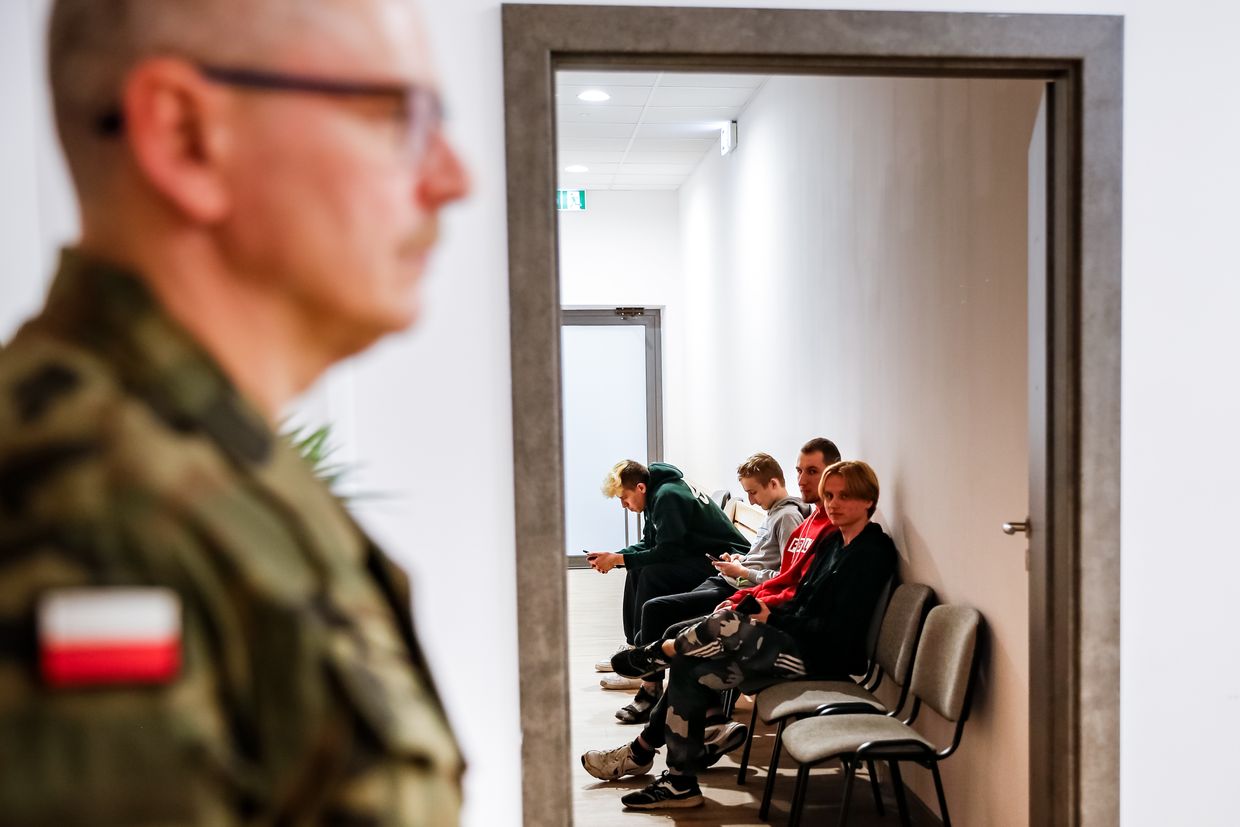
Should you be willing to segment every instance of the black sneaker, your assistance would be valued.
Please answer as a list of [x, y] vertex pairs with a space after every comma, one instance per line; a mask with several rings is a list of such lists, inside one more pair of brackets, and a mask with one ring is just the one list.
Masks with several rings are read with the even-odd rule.
[[655, 781], [643, 789], [623, 796], [620, 801], [626, 808], [643, 810], [677, 808], [689, 808], [701, 806], [705, 803], [695, 776], [680, 776], [664, 771]]
[[615, 716], [622, 724], [635, 724], [646, 723], [649, 719], [652, 710], [663, 694], [663, 684], [656, 684], [656, 690], [652, 692], [643, 684], [633, 701], [616, 712]]
[[636, 678], [643, 678], [665, 669], [670, 664], [661, 649], [663, 641], [659, 640], [643, 646], [617, 653], [613, 656], [611, 661], [613, 669], [617, 674], [627, 677]]

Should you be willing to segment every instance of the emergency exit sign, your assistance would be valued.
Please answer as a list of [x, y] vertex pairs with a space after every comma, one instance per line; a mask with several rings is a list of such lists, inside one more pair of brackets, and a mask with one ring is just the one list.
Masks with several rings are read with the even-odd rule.
[[556, 195], [556, 202], [557, 210], [562, 211], [584, 211], [587, 209], [586, 202], [586, 190], [570, 190], [558, 189]]

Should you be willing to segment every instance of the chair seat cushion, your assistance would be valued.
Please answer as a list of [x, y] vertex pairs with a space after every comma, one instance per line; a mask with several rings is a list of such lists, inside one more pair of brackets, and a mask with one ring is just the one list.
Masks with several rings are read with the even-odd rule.
[[910, 739], [923, 743], [933, 751], [933, 745], [909, 726], [896, 719], [881, 715], [852, 714], [807, 718], [791, 723], [784, 732], [783, 745], [788, 754], [801, 764], [816, 763], [835, 756], [854, 754], [861, 745], [871, 742]]
[[834, 680], [830, 681], [790, 681], [781, 683], [764, 690], [758, 695], [756, 700], [758, 715], [763, 722], [769, 723], [789, 717], [797, 717], [812, 714], [819, 707], [825, 704], [866, 702], [883, 712], [887, 710], [873, 695], [852, 681]]

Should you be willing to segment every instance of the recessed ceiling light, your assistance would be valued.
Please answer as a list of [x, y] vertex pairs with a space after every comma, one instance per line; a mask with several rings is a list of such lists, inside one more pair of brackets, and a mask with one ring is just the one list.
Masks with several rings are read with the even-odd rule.
[[589, 171], [587, 166], [579, 164], [574, 164], [565, 167], [563, 171], [571, 173], [584, 173]]
[[603, 102], [609, 100], [611, 96], [605, 91], [597, 89], [589, 89], [578, 94], [578, 99], [587, 102]]

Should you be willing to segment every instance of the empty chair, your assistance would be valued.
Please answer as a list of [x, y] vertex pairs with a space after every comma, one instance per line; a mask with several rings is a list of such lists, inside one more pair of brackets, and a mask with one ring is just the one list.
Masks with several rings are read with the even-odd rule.
[[[903, 721], [888, 715], [841, 712], [841, 707], [825, 708], [822, 715], [795, 721], [788, 726], [782, 737], [786, 751], [800, 764], [792, 804], [790, 827], [798, 825], [812, 766], [838, 758], [844, 766], [845, 780], [839, 825], [845, 825], [857, 766], [862, 761], [888, 761], [902, 824], [910, 824], [898, 763], [908, 760], [931, 769], [944, 827], [950, 827], [950, 817], [937, 763], [951, 755], [958, 747], [970, 708], [981, 615], [972, 608], [945, 605], [933, 608], [926, 619], [918, 649], [910, 687], [912, 702], [908, 716]], [[955, 724], [951, 743], [939, 750], [912, 727], [924, 703], [946, 720]]]
[[[782, 682], [763, 689], [754, 701], [754, 720], [778, 724], [760, 812], [762, 819], [767, 816], [776, 781], [784, 731], [789, 722], [815, 713], [825, 706], [863, 704], [879, 713], [896, 714], [903, 707], [908, 691], [908, 681], [926, 613], [934, 598], [933, 589], [923, 584], [904, 584], [897, 587], [883, 614], [869, 683], [858, 684], [847, 680], [816, 681], [810, 680]], [[899, 687], [899, 693], [890, 710], [873, 694], [884, 681]], [[876, 805], [881, 810], [881, 797], [875, 782], [874, 791]], [[745, 772], [749, 749], [747, 744], [740, 771]], [[754, 726], [751, 720], [749, 738], [753, 737]]]

